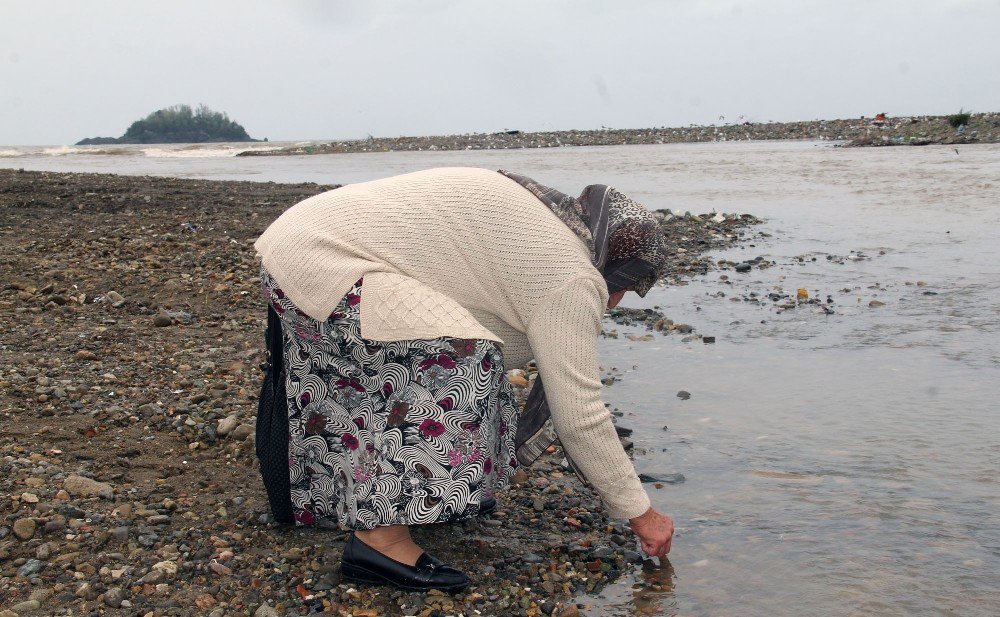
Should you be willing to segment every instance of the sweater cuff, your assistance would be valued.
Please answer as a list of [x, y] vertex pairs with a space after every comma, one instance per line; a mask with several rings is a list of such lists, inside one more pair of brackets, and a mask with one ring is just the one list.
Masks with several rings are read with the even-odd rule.
[[631, 519], [642, 515], [652, 506], [648, 495], [636, 478], [635, 483], [639, 484], [638, 488], [632, 487], [615, 487], [606, 495], [601, 496], [611, 517], [619, 519]]

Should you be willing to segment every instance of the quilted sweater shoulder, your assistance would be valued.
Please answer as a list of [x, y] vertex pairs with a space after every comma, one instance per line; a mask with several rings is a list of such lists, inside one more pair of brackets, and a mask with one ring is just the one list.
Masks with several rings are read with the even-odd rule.
[[427, 285], [407, 276], [391, 273], [374, 273], [365, 277], [363, 286], [360, 317], [361, 333], [364, 338], [379, 341], [388, 341], [435, 338], [445, 336], [470, 339], [479, 338], [503, 342], [498, 336], [480, 324], [469, 311], [445, 294], [436, 291]]

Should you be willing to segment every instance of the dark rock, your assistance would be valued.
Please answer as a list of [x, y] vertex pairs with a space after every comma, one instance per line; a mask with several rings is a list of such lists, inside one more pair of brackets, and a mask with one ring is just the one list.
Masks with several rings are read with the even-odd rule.
[[18, 575], [26, 577], [29, 577], [40, 572], [45, 568], [46, 564], [45, 562], [38, 559], [28, 559], [17, 571]]
[[628, 437], [632, 435], [633, 429], [620, 426], [621, 425], [615, 425], [616, 434], [620, 437]]
[[108, 607], [115, 608], [120, 608], [125, 598], [125, 593], [123, 589], [119, 587], [111, 587], [105, 592], [103, 600]]
[[683, 390], [677, 392], [677, 397], [683, 400], [687, 400], [691, 398], [691, 393], [687, 391]]
[[626, 562], [632, 564], [639, 564], [643, 562], [643, 556], [636, 551], [630, 550], [625, 550], [621, 553]]
[[657, 482], [669, 484], [678, 484], [683, 483], [687, 480], [684, 475], [680, 473], [662, 474], [648, 474], [642, 473], [637, 475], [642, 483], [653, 483]]
[[152, 318], [152, 324], [156, 327], [166, 327], [171, 326], [173, 322], [171, 318], [164, 314], [158, 314]]

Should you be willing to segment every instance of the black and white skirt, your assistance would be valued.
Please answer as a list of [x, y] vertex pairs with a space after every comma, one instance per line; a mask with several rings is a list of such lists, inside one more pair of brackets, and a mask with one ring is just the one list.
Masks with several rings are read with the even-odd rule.
[[297, 524], [313, 524], [322, 518], [334, 518], [351, 529], [366, 529], [395, 524], [413, 525], [459, 520], [477, 515], [481, 505], [493, 503], [494, 492], [506, 486], [515, 469], [514, 440], [518, 412], [511, 387], [505, 376], [502, 352], [498, 344], [488, 340], [445, 338], [380, 342], [361, 338], [359, 317], [363, 280], [358, 280], [326, 321], [314, 320], [295, 307], [264, 269], [261, 282], [266, 299], [280, 315], [283, 330], [289, 426], [289, 466], [292, 505]]

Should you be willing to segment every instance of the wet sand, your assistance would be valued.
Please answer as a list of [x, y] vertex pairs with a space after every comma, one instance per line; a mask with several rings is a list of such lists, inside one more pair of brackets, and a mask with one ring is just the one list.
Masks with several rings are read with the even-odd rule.
[[[463, 523], [422, 528], [417, 533], [420, 544], [470, 573], [474, 585], [459, 595], [404, 593], [383, 588], [357, 588], [340, 582], [338, 564], [345, 533], [337, 529], [285, 528], [271, 523], [254, 456], [253, 426], [262, 355], [262, 318], [253, 241], [286, 207], [332, 186], [194, 180], [0, 170], [0, 315], [5, 326], [0, 355], [0, 615], [90, 613], [157, 615], [304, 614], [318, 610], [365, 615], [398, 614], [574, 615], [587, 596], [642, 562], [628, 527], [608, 519], [598, 500], [565, 469], [558, 449], [519, 476], [491, 516]], [[671, 281], [702, 274], [714, 267], [701, 253], [741, 241], [753, 217], [681, 216], [660, 212], [676, 261]]]

